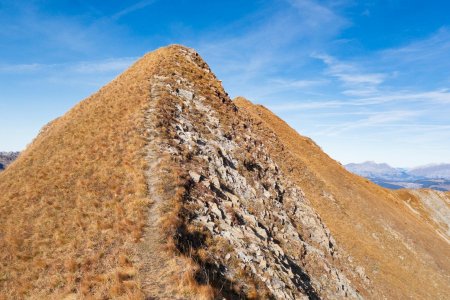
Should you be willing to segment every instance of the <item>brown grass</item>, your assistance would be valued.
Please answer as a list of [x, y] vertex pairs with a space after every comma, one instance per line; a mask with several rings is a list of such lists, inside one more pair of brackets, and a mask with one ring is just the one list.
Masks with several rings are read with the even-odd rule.
[[[184, 151], [179, 158], [161, 154], [159, 169], [163, 175], [159, 178], [160, 184], [156, 193], [162, 195], [163, 203], [156, 209], [149, 210], [151, 203], [145, 173], [148, 167], [146, 159], [148, 147], [153, 141], [148, 139], [157, 137], [165, 142], [173, 141], [174, 133], [171, 125], [176, 97], [166, 94], [161, 95], [157, 105], [157, 132], [146, 133], [146, 114], [150, 100], [150, 82], [155, 74], [169, 76], [175, 71], [182, 71], [185, 77], [198, 83], [198, 92], [205, 95], [213, 92], [226, 95], [212, 73], [205, 76], [194, 70], [192, 63], [180, 57], [180, 47], [175, 46], [162, 49], [147, 55], [115, 80], [59, 118], [45, 126], [37, 138], [11, 167], [0, 175], [0, 260], [0, 294], [7, 298], [55, 298], [135, 299], [145, 297], [140, 280], [155, 279], [155, 285], [167, 286], [164, 295], [182, 294], [183, 298], [212, 299], [217, 292], [208, 285], [194, 279], [201, 265], [193, 262], [190, 256], [177, 259], [178, 247], [174, 238], [183, 219], [182, 205], [187, 177], [179, 167], [190, 154]], [[157, 214], [158, 238], [167, 241], [164, 250], [141, 242], [150, 211]], [[142, 271], [143, 251], [159, 251], [152, 256], [165, 261], [164, 276], [160, 276], [161, 270], [154, 269]]]
[[146, 222], [146, 212], [150, 204], [144, 173], [146, 167], [145, 152], [146, 138], [143, 116], [149, 101], [148, 78], [158, 70], [158, 63], [172, 50], [164, 49], [148, 55], [115, 80], [76, 106], [66, 114], [48, 125], [13, 165], [0, 175], [0, 293], [7, 298], [61, 298], [67, 295], [91, 296], [95, 298], [141, 298], [140, 284], [136, 279], [135, 243], [139, 241]]
[[[284, 173], [299, 185], [331, 231], [337, 242], [357, 264], [364, 267], [369, 278], [373, 283], [373, 291], [366, 291], [357, 277], [351, 279], [365, 296], [372, 299], [384, 296], [394, 299], [404, 299], [410, 297], [417, 299], [439, 299], [450, 293], [448, 275], [450, 271], [449, 250], [448, 244], [440, 238], [430, 224], [412, 213], [404, 204], [404, 200], [395, 193], [376, 185], [361, 177], [349, 173], [338, 163], [325, 154], [311, 139], [301, 136], [279, 118], [262, 106], [253, 104], [244, 98], [237, 98], [235, 102], [243, 112], [249, 114], [259, 126], [260, 134], [265, 137], [265, 144]], [[432, 282], [432, 284], [422, 284], [425, 282]]]

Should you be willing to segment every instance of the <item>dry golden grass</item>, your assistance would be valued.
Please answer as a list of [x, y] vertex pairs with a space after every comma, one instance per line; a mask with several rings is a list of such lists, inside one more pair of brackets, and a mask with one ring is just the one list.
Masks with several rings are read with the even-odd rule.
[[9, 299], [26, 298], [58, 298], [74, 295], [98, 298], [142, 298], [140, 284], [136, 279], [135, 243], [139, 241], [147, 219], [147, 209], [150, 204], [144, 172], [146, 168], [146, 135], [144, 129], [144, 115], [149, 99], [149, 77], [158, 71], [159, 64], [172, 50], [168, 48], [149, 54], [123, 74], [93, 95], [80, 103], [70, 111], [47, 126], [13, 165], [0, 175], [0, 294]]
[[[161, 154], [159, 168], [168, 175], [159, 177], [159, 192], [164, 200], [161, 205], [155, 206], [148, 192], [146, 173], [149, 166], [147, 157], [152, 137], [170, 140], [173, 136], [170, 124], [173, 106], [168, 104], [174, 97], [167, 94], [161, 96], [156, 105], [157, 132], [147, 132], [148, 112], [151, 100], [150, 85], [154, 75], [171, 77], [172, 72], [182, 70], [189, 78], [203, 83], [203, 89], [207, 90], [212, 77], [205, 79], [192, 72], [193, 65], [180, 56], [181, 46], [169, 46], [148, 54], [120, 76], [62, 116], [44, 127], [39, 135], [14, 164], [0, 175], [0, 299], [80, 299], [144, 299], [148, 293], [142, 286], [143, 281], [155, 280], [152, 286], [162, 286], [166, 289], [159, 296], [169, 298], [176, 294], [183, 298], [212, 299], [215, 292], [210, 286], [198, 283], [194, 278], [199, 266], [188, 257], [180, 257], [173, 238], [180, 223], [179, 217], [186, 178], [177, 168], [180, 162], [169, 155]], [[150, 242], [165, 240], [167, 245], [162, 249], [146, 243], [145, 228], [156, 229]], [[143, 269], [145, 259], [153, 259], [150, 265], [153, 269]], [[148, 213], [154, 213], [156, 218], [150, 218]], [[164, 270], [157, 269], [164, 264]]]
[[[405, 299], [411, 297], [415, 299], [442, 299], [450, 293], [450, 282], [448, 276], [450, 271], [449, 246], [436, 232], [430, 224], [410, 211], [396, 193], [380, 187], [361, 177], [349, 173], [338, 163], [325, 154], [311, 139], [301, 136], [279, 118], [262, 106], [253, 104], [244, 98], [236, 98], [235, 103], [244, 113], [248, 113], [260, 127], [260, 134], [265, 137], [266, 143], [280, 168], [303, 189], [306, 195], [331, 231], [337, 242], [352, 258], [359, 265], [364, 267], [368, 276], [373, 283], [374, 290], [366, 291], [356, 277], [352, 279], [365, 297], [375, 299], [385, 296], [392, 299]], [[281, 141], [281, 148], [275, 140]]]

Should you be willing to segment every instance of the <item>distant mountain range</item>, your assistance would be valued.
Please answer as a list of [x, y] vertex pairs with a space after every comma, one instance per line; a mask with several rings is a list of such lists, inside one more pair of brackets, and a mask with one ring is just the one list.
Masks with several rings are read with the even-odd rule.
[[0, 171], [4, 170], [8, 164], [9, 165], [11, 163], [18, 157], [19, 153], [20, 152], [0, 152]]
[[403, 168], [394, 168], [385, 163], [377, 163], [370, 161], [366, 162], [360, 163], [352, 163], [345, 165], [345, 168], [352, 173], [365, 177], [378, 184], [384, 187], [393, 189], [408, 188], [429, 188], [437, 190], [446, 191], [450, 190], [450, 164], [433, 164], [409, 169]]
[[441, 178], [450, 179], [450, 164], [439, 164], [437, 165], [429, 165], [415, 168], [410, 170], [409, 173], [415, 176], [421, 177], [432, 178]]

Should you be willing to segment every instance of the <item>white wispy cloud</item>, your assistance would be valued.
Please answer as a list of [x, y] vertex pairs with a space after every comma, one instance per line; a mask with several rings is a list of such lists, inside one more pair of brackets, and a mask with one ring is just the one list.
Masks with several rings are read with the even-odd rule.
[[[349, 110], [358, 107], [363, 107], [367, 109], [373, 109], [370, 107], [378, 107], [382, 104], [392, 104], [398, 106], [406, 106], [414, 104], [423, 104], [418, 108], [422, 110], [422, 106], [427, 106], [434, 110], [435, 106], [432, 105], [445, 105], [450, 104], [450, 91], [447, 89], [442, 89], [440, 90], [435, 90], [422, 92], [406, 91], [377, 91], [377, 95], [368, 97], [353, 97], [350, 99], [342, 98], [339, 100], [329, 100], [323, 99], [312, 101], [303, 98], [302, 101], [293, 101], [281, 103], [271, 104], [270, 108], [277, 112], [290, 111], [297, 111], [316, 110], [334, 108], [332, 109], [339, 108], [342, 114], [348, 114]], [[336, 112], [338, 115], [340, 112]]]
[[[447, 57], [450, 50], [450, 29], [446, 27], [442, 27], [429, 37], [420, 40], [414, 41], [404, 46], [396, 47], [382, 51], [380, 54], [383, 59], [395, 60], [399, 63], [416, 63], [425, 62], [427, 63], [432, 62], [449, 63], [445, 60], [439, 60], [443, 57]], [[439, 65], [433, 65], [436, 67]]]
[[275, 112], [281, 113], [282, 112], [302, 111], [313, 110], [318, 110], [334, 108], [339, 108], [347, 104], [345, 101], [303, 101], [301, 102], [293, 102], [277, 103], [268, 105], [269, 108]]
[[376, 105], [384, 103], [393, 102], [399, 102], [399, 105], [405, 105], [417, 102], [427, 104], [429, 105], [434, 104], [450, 104], [450, 91], [447, 89], [439, 89], [441, 90], [422, 91], [424, 92], [405, 91], [387, 92], [379, 91], [378, 95], [370, 97], [364, 98], [359, 98], [357, 101], [351, 102], [354, 105]]
[[42, 74], [67, 72], [76, 73], [89, 73], [93, 74], [108, 73], [116, 73], [124, 70], [137, 60], [137, 57], [119, 57], [117, 58], [112, 58], [94, 61], [84, 61], [67, 63], [53, 64], [43, 64], [39, 63], [25, 64], [20, 64], [0, 65], [0, 73], [8, 74], [15, 73], [33, 73], [38, 71], [42, 73]]
[[299, 80], [293, 80], [285, 78], [279, 78], [277, 79], [273, 79], [269, 82], [273, 87], [293, 89], [302, 89], [322, 85], [328, 82], [328, 81], [324, 79], [308, 80], [303, 79]]
[[33, 63], [31, 64], [16, 64], [4, 65], [0, 65], [0, 73], [24, 73], [37, 71], [43, 68], [43, 64]]
[[393, 125], [391, 124], [399, 121], [403, 122], [421, 114], [417, 111], [405, 110], [400, 110], [398, 111], [387, 111], [372, 113], [367, 117], [354, 121], [349, 122], [345, 122], [335, 125], [329, 126], [325, 129], [317, 133], [319, 135], [327, 135], [334, 136], [342, 134], [347, 131], [353, 130], [355, 129], [360, 130], [366, 127], [378, 127], [386, 125]]
[[388, 78], [387, 74], [382, 73], [364, 72], [361, 67], [354, 63], [344, 62], [340, 61], [329, 55], [325, 54], [313, 53], [311, 57], [321, 60], [327, 67], [325, 74], [336, 78], [343, 84], [345, 88], [351, 88], [346, 90], [347, 95], [365, 95], [374, 94], [377, 90], [379, 85], [383, 83]]
[[[38, 1], [5, 1], [1, 4], [0, 15], [0, 38], [10, 41], [19, 45], [28, 45], [19, 50], [24, 53], [30, 52], [34, 55], [41, 56], [48, 56], [67, 57], [74, 55], [86, 54], [90, 56], [100, 49], [105, 50], [98, 46], [109, 47], [110, 43], [119, 41], [124, 33], [123, 27], [116, 23], [112, 18], [103, 16], [99, 17], [90, 16], [95, 9], [90, 7], [89, 12], [82, 15], [64, 14], [53, 14], [46, 10], [44, 5]], [[35, 47], [44, 52], [36, 54], [32, 49]], [[125, 10], [118, 13], [124, 15], [130, 12]], [[29, 43], [34, 43], [32, 47], [28, 47]], [[146, 3], [140, 3], [141, 6]]]
[[97, 61], [83, 62], [78, 62], [68, 67], [75, 72], [82, 73], [102, 73], [123, 71], [139, 58], [135, 57], [120, 57], [118, 58], [114, 58]]
[[322, 30], [325, 26], [329, 25], [333, 25], [336, 27], [329, 27], [329, 31], [333, 33], [333, 28], [337, 28], [339, 31], [339, 27], [346, 25], [348, 25], [348, 21], [340, 15], [336, 13], [329, 7], [323, 4], [319, 4], [317, 1], [307, 0], [289, 0], [288, 2], [294, 7], [298, 10], [299, 16], [303, 19], [302, 23], [310, 29]]
[[[275, 73], [279, 70], [294, 62], [298, 64], [308, 60], [307, 53], [317, 46], [332, 38], [348, 25], [346, 19], [335, 13], [324, 5], [320, 5], [316, 1], [304, 0], [292, 0], [288, 1], [281, 1], [279, 7], [272, 9], [270, 14], [251, 16], [247, 23], [256, 25], [246, 26], [238, 32], [232, 23], [229, 28], [222, 28], [205, 35], [193, 45], [212, 65], [216, 64], [219, 71], [226, 77], [223, 81], [235, 82], [248, 82], [253, 79], [259, 79], [267, 75]], [[296, 44], [301, 41], [301, 45]]]
[[112, 19], [117, 20], [124, 16], [136, 11], [144, 8], [156, 2], [158, 0], [144, 0], [136, 3], [127, 7], [116, 13], [111, 16]]

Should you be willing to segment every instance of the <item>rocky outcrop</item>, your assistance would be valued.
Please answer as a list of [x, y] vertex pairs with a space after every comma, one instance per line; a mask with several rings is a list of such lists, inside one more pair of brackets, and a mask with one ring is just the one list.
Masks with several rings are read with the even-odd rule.
[[193, 84], [192, 77], [201, 78], [213, 77], [212, 73], [194, 50], [180, 49], [180, 60], [187, 61], [191, 71], [187, 72], [180, 68], [169, 75], [163, 74], [154, 77], [151, 83], [152, 95], [162, 98], [152, 100], [166, 103], [164, 111], [170, 119], [170, 128], [163, 143], [162, 152], [170, 153], [179, 162], [187, 178], [180, 217], [183, 221], [176, 234], [177, 246], [181, 252], [192, 257], [203, 269], [197, 276], [198, 281], [211, 283], [224, 295], [239, 297], [274, 297], [278, 299], [321, 298], [361, 298], [348, 276], [366, 279], [363, 270], [341, 265], [340, 250], [330, 232], [312, 207], [299, 187], [288, 181], [272, 159], [262, 140], [257, 135], [252, 121], [241, 114], [221, 88], [208, 85], [206, 79], [204, 84]]

